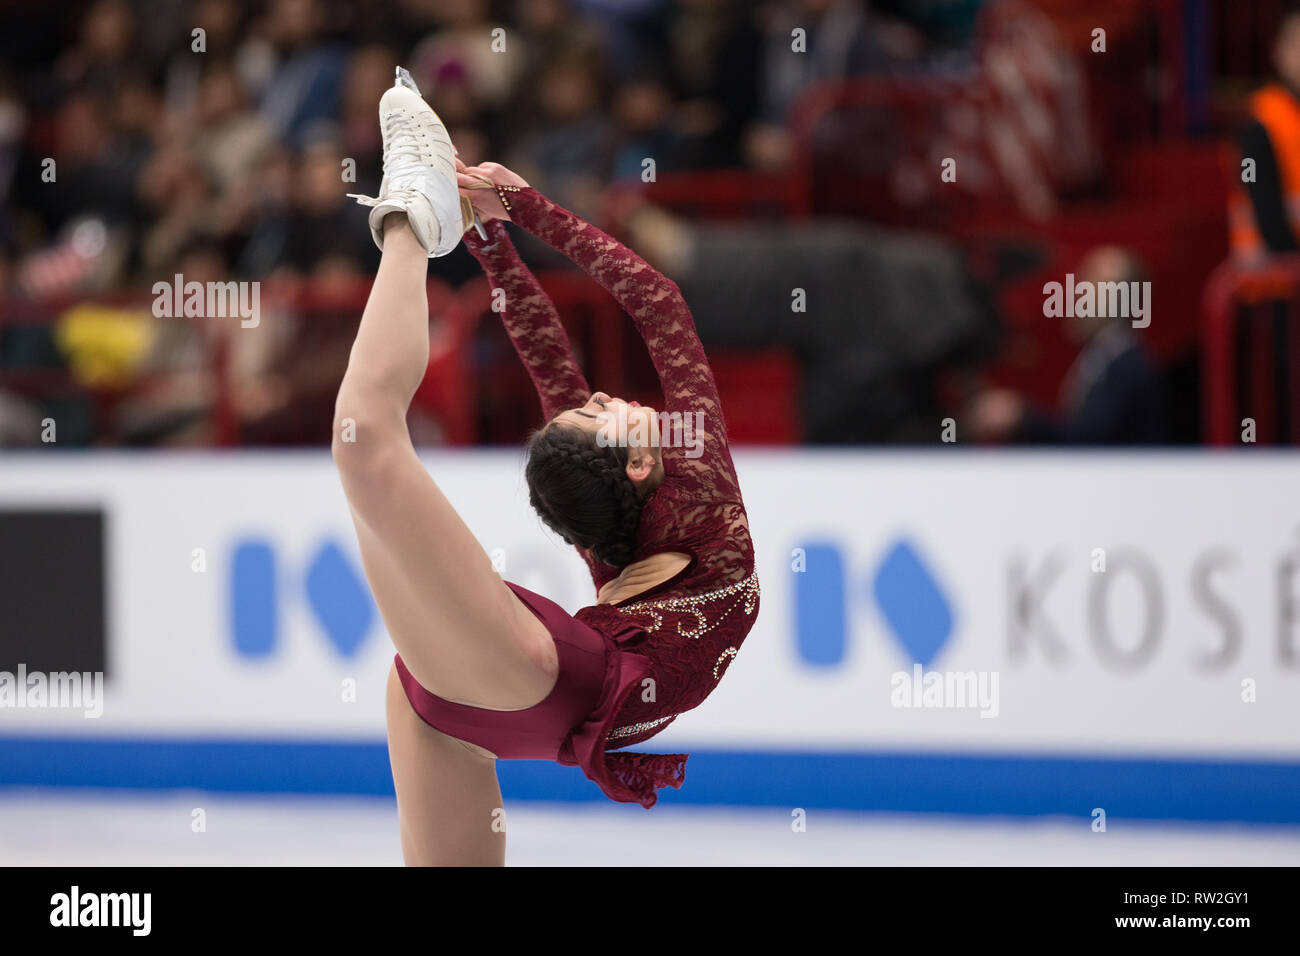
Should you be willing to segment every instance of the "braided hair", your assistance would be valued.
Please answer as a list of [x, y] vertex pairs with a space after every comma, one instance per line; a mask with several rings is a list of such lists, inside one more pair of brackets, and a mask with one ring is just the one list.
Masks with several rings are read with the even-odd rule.
[[633, 559], [642, 503], [636, 487], [625, 471], [629, 455], [627, 447], [599, 445], [594, 435], [577, 428], [555, 424], [532, 433], [527, 443], [528, 458], [525, 470], [531, 505], [545, 524], [566, 542], [591, 552], [598, 560], [614, 567], [624, 567]]

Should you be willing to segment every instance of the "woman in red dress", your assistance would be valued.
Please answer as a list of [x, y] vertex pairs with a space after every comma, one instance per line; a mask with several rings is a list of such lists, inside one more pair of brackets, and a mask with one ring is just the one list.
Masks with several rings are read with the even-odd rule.
[[[388, 729], [404, 856], [408, 864], [502, 864], [504, 829], [495, 759], [544, 759], [577, 766], [612, 799], [652, 807], [659, 787], [681, 787], [687, 755], [627, 752], [706, 699], [726, 671], [757, 616], [759, 592], [747, 519], [729, 449], [715, 384], [689, 312], [675, 284], [615, 240], [556, 205], [499, 164], [465, 168], [456, 158], [443, 126], [400, 69], [397, 83], [380, 102], [386, 169], [380, 197], [371, 200], [370, 228], [383, 254], [336, 404], [334, 454], [349, 501], [368, 579], [397, 652], [388, 686]], [[405, 413], [427, 363], [426, 259], [449, 252], [462, 237], [504, 299], [504, 324], [539, 393], [546, 423], [529, 439], [526, 476], [531, 504], [546, 524], [579, 550], [593, 577], [597, 601], [571, 616], [548, 599], [504, 580], [419, 461], [405, 426]], [[611, 293], [638, 326], [658, 373], [665, 400], [664, 413], [590, 390], [575, 362], [557, 312], [509, 242], [507, 219], [565, 254]]]

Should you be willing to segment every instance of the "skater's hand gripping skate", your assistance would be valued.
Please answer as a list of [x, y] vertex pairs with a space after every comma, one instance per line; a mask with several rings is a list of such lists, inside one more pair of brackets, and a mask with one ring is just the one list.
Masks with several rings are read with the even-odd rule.
[[469, 198], [480, 219], [485, 222], [495, 219], [510, 221], [509, 206], [511, 193], [528, 187], [528, 183], [519, 176], [500, 164], [489, 162], [468, 168], [458, 161], [457, 170], [457, 182], [461, 194]]

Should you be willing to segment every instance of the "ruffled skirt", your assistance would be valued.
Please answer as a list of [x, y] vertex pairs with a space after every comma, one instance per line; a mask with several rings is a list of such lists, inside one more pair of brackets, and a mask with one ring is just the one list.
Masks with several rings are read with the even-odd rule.
[[622, 643], [641, 635], [640, 629], [631, 626], [609, 635], [571, 616], [551, 600], [507, 581], [506, 585], [545, 624], [555, 642], [559, 664], [557, 683], [548, 697], [533, 707], [515, 711], [494, 711], [450, 702], [429, 692], [416, 681], [398, 655], [396, 661], [399, 678], [413, 709], [426, 723], [443, 732], [491, 751], [500, 759], [544, 759], [577, 766], [612, 799], [652, 807], [657, 801], [657, 790], [666, 787], [681, 788], [688, 755], [606, 751], [621, 707], [651, 671], [646, 657], [622, 648]]

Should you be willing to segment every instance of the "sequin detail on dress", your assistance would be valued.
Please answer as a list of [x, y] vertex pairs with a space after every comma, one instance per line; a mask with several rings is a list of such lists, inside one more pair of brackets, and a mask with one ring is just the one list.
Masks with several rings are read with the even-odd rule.
[[719, 680], [719, 669], [725, 659], [734, 658], [739, 649], [735, 647], [727, 647], [715, 663], [713, 670], [713, 676], [715, 680]]
[[733, 602], [710, 624], [706, 616], [706, 606], [714, 601], [742, 593], [745, 614], [754, 614], [759, 594], [759, 584], [756, 571], [748, 577], [734, 584], [702, 594], [642, 601], [615, 608], [620, 613], [626, 615], [649, 614], [652, 622], [648, 630], [652, 632], [663, 630], [663, 612], [690, 614], [695, 616], [699, 626], [692, 628], [678, 626], [674, 632], [685, 638], [698, 638], [712, 630], [741, 602]]
[[607, 734], [607, 739], [613, 740], [636, 735], [674, 719], [678, 715], [672, 714], [650, 720], [615, 728]]

